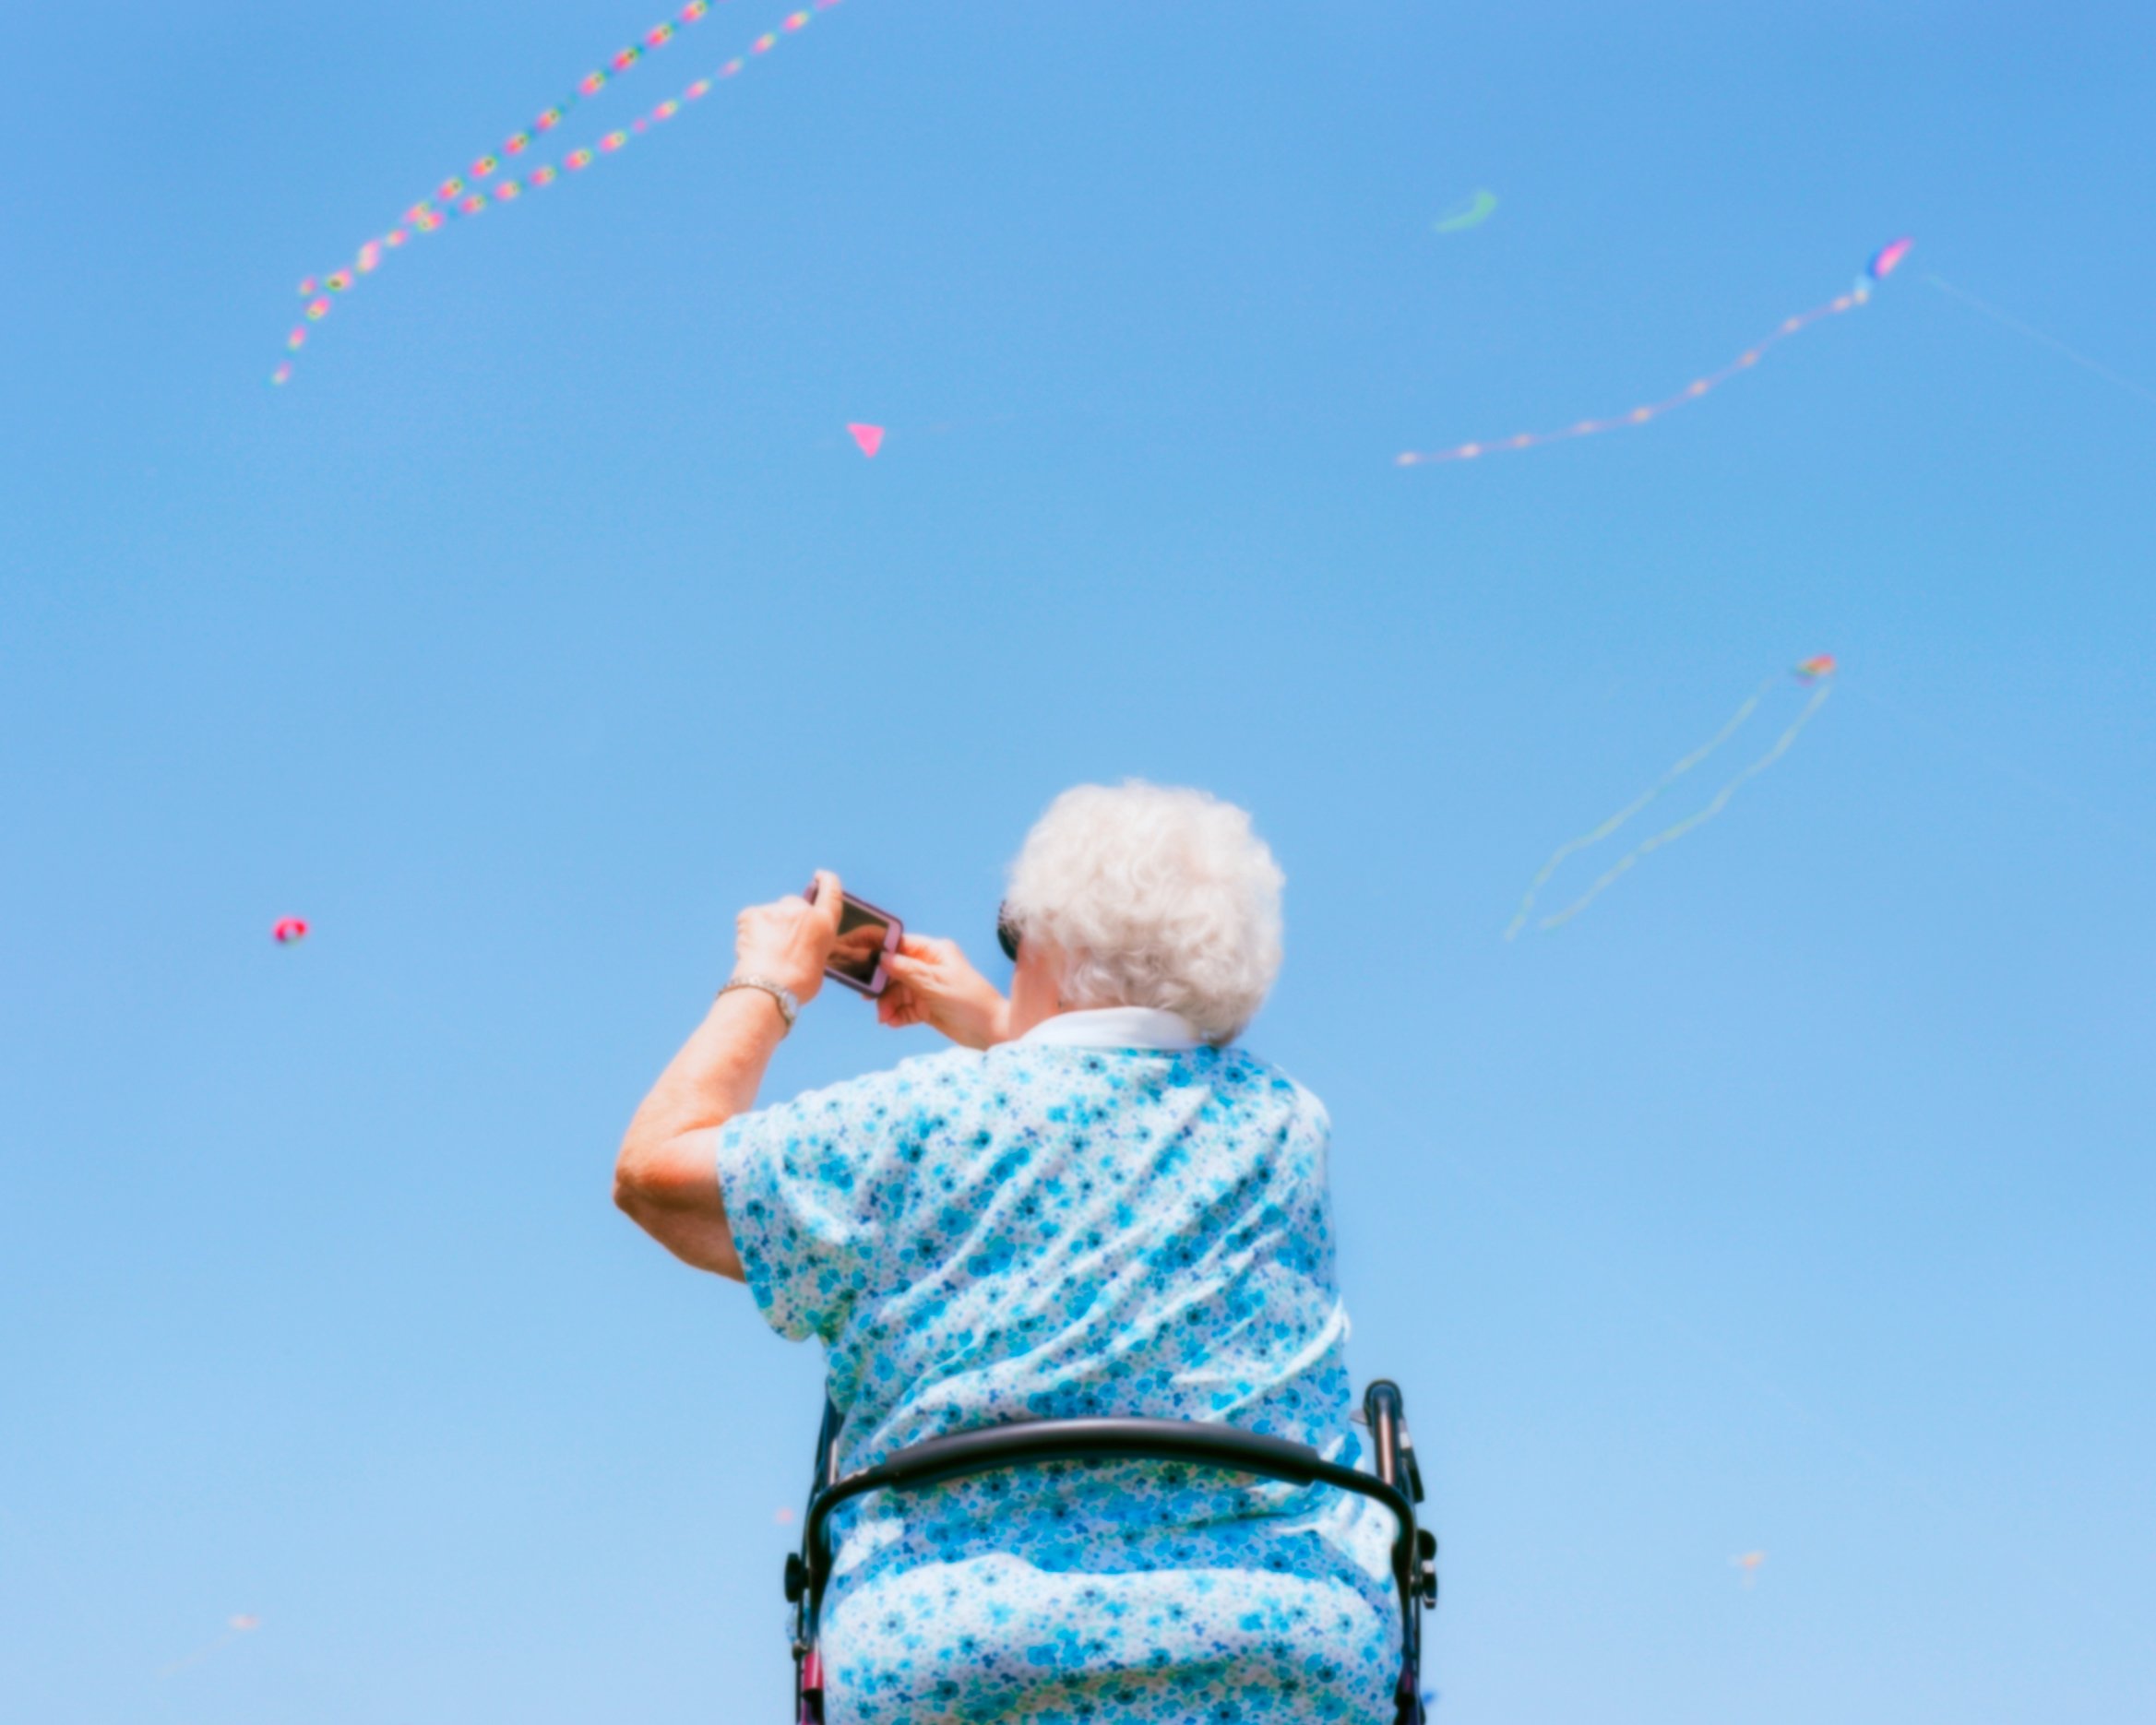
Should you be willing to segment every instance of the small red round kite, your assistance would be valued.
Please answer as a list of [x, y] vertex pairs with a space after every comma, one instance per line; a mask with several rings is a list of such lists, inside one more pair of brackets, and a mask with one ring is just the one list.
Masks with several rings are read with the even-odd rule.
[[865, 458], [872, 458], [877, 454], [885, 435], [884, 427], [864, 423], [849, 423], [847, 429]]
[[284, 946], [293, 945], [305, 938], [309, 932], [309, 925], [304, 920], [297, 918], [284, 918], [276, 922], [272, 930], [273, 937], [278, 944]]

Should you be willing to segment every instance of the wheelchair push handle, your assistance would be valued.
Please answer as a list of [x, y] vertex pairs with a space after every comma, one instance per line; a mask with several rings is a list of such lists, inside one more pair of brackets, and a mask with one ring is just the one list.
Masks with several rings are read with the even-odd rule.
[[1393, 1558], [1404, 1589], [1410, 1588], [1415, 1535], [1412, 1505], [1396, 1484], [1327, 1460], [1310, 1446], [1216, 1424], [1139, 1419], [1106, 1418], [1014, 1422], [924, 1440], [816, 1493], [804, 1537], [809, 1594], [819, 1596], [834, 1558], [829, 1544], [829, 1517], [841, 1504], [877, 1490], [912, 1491], [991, 1471], [1062, 1461], [1138, 1459], [1215, 1467], [1297, 1485], [1327, 1484], [1374, 1499], [1390, 1511], [1400, 1532]]
[[[1369, 1384], [1364, 1396], [1364, 1417], [1372, 1433], [1375, 1469], [1380, 1480], [1404, 1493], [1412, 1504], [1421, 1504], [1426, 1498], [1423, 1480], [1404, 1416], [1404, 1403], [1398, 1386], [1381, 1378]], [[1412, 1589], [1424, 1606], [1435, 1606], [1438, 1596], [1436, 1560], [1439, 1546], [1435, 1535], [1426, 1528], [1413, 1529]]]
[[818, 1644], [821, 1599], [835, 1560], [829, 1520], [840, 1505], [881, 1490], [906, 1493], [1001, 1469], [1067, 1461], [1140, 1460], [1209, 1467], [1300, 1486], [1326, 1485], [1376, 1501], [1388, 1511], [1398, 1529], [1390, 1555], [1402, 1612], [1402, 1670], [1397, 1694], [1398, 1721], [1416, 1725], [1424, 1718], [1418, 1684], [1421, 1660], [1420, 1611], [1436, 1601], [1435, 1538], [1418, 1527], [1414, 1506], [1424, 1495], [1400, 1390], [1390, 1380], [1376, 1380], [1367, 1388], [1363, 1410], [1373, 1439], [1373, 1474], [1328, 1460], [1307, 1445], [1218, 1423], [1127, 1418], [1023, 1421], [932, 1438], [895, 1452], [875, 1467], [840, 1478], [835, 1445], [842, 1417], [828, 1404], [801, 1549], [786, 1561], [786, 1598], [794, 1605], [797, 1718], [811, 1723], [821, 1720], [823, 1676]]

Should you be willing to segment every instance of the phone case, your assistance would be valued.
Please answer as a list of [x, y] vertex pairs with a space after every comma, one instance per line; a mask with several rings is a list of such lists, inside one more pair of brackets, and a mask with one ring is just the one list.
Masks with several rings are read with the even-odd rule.
[[[883, 950], [887, 955], [898, 948], [903, 934], [903, 925], [899, 918], [848, 891], [842, 895], [844, 900], [869, 916], [886, 924], [887, 932]], [[883, 993], [889, 979], [887, 965], [879, 961], [872, 981], [865, 983], [828, 966], [825, 972], [827, 979], [865, 997], [876, 997]], [[811, 904], [815, 904], [819, 889], [818, 882], [812, 882], [804, 895]]]

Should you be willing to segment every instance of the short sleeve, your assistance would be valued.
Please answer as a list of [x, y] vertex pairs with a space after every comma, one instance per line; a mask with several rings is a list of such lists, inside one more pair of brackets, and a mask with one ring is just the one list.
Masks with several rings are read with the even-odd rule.
[[757, 1306], [773, 1328], [789, 1339], [836, 1339], [868, 1282], [876, 1248], [887, 1219], [879, 1213], [885, 1195], [892, 1074], [879, 1074], [841, 1084], [737, 1117], [720, 1130], [717, 1151], [718, 1174], [730, 1229]]

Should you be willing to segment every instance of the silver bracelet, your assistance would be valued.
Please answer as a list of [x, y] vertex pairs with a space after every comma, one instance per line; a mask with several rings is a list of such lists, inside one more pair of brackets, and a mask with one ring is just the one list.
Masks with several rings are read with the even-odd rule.
[[762, 976], [751, 974], [733, 978], [718, 991], [720, 998], [729, 992], [740, 989], [752, 989], [768, 994], [777, 1006], [784, 1024], [784, 1033], [790, 1033], [798, 1016], [800, 1003], [792, 992], [781, 984]]

